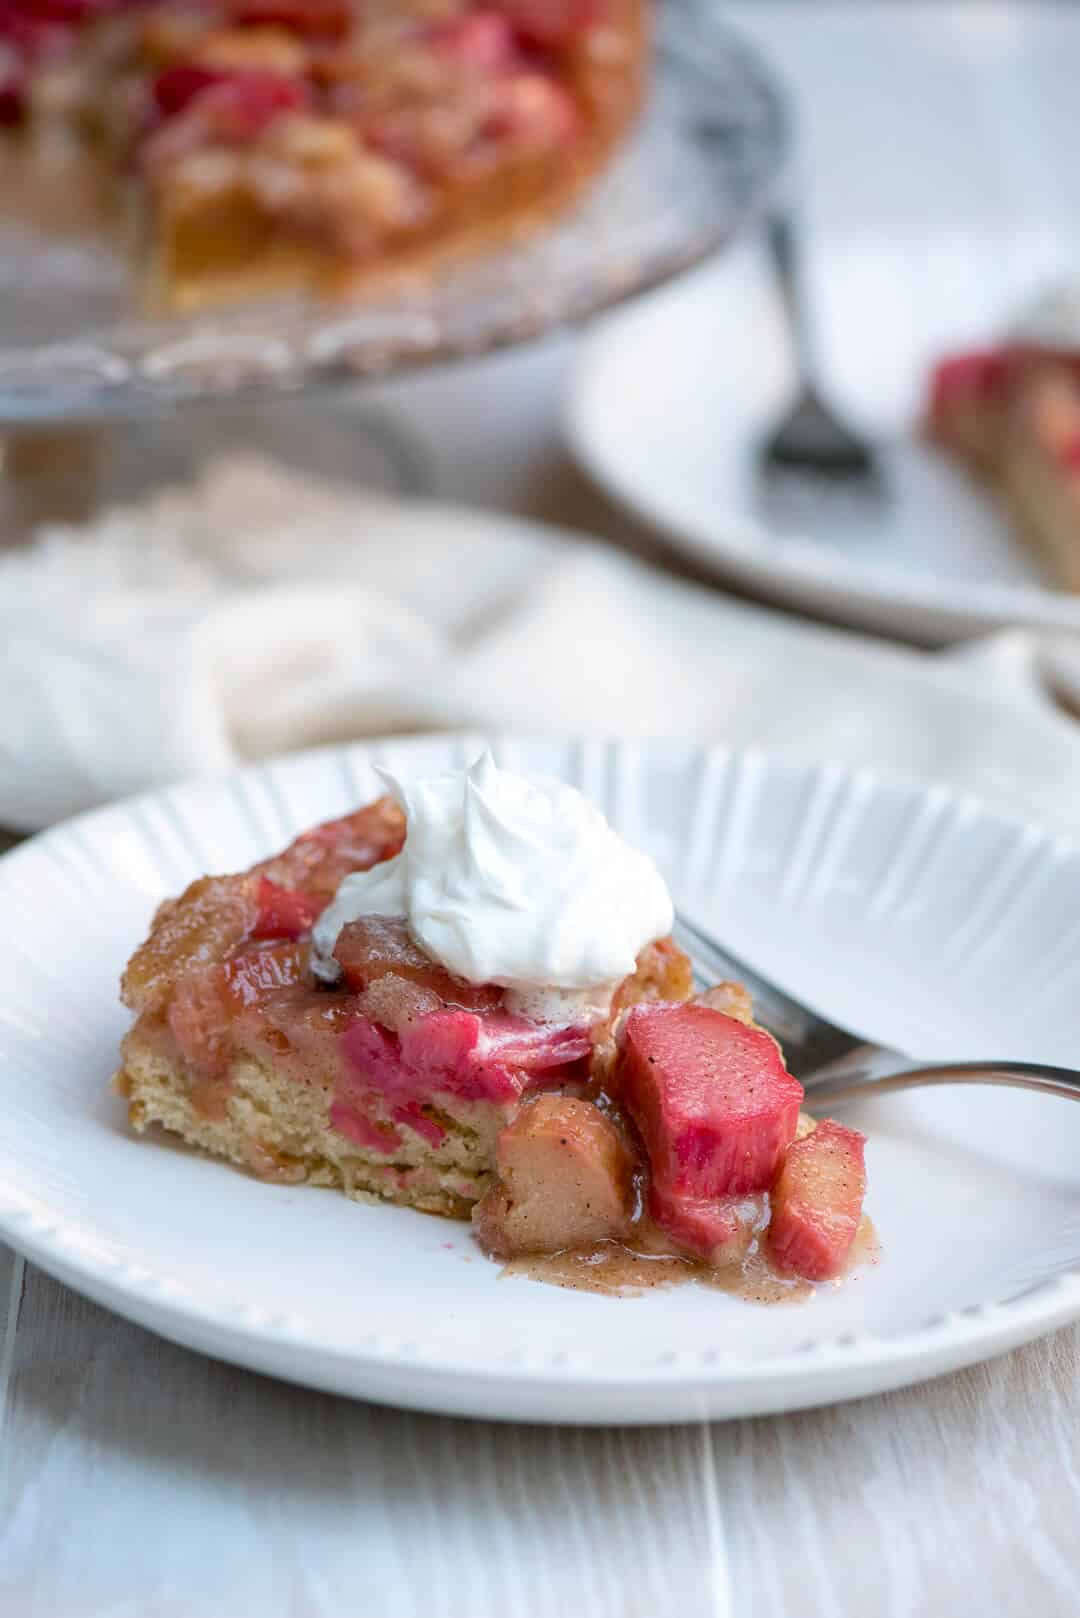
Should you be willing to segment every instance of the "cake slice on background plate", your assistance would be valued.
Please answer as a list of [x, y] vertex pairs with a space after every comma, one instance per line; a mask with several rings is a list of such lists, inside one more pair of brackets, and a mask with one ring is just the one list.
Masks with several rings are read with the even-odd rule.
[[1071, 285], [1041, 298], [998, 346], [962, 352], [941, 359], [932, 374], [925, 414], [925, 436], [1003, 500], [1018, 534], [1034, 551], [1048, 579], [1066, 591], [1080, 591], [1080, 289]]

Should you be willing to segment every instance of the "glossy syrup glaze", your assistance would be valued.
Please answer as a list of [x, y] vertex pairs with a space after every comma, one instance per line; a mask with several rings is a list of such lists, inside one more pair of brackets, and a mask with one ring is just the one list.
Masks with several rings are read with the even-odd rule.
[[[628, 1243], [605, 1242], [589, 1249], [523, 1257], [508, 1262], [500, 1273], [505, 1277], [521, 1276], [571, 1290], [586, 1291], [608, 1296], [634, 1297], [652, 1289], [695, 1282], [756, 1304], [779, 1304], [804, 1302], [818, 1289], [813, 1283], [780, 1273], [769, 1257], [764, 1231], [767, 1213], [744, 1260], [720, 1270], [664, 1248], [662, 1235], [650, 1228]], [[854, 1272], [874, 1266], [880, 1261], [880, 1244], [871, 1219], [863, 1215], [845, 1272], [831, 1286], [849, 1279]]]

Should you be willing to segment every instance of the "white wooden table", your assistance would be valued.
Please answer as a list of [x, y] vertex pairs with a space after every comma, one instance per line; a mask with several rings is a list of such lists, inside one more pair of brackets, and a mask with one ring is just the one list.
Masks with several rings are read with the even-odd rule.
[[[1080, 1610], [1080, 1342], [1070, 1330], [999, 1361], [912, 1391], [803, 1415], [688, 1429], [590, 1432], [498, 1427], [386, 1411], [307, 1393], [198, 1358], [111, 1317], [0, 1248], [0, 1618], [496, 1618], [658, 1618], [937, 1618], [986, 1612], [1000, 1618], [1073, 1618]], [[1017, 237], [1048, 253], [1071, 232], [1052, 175], [1080, 152], [1080, 8], [1041, 5], [788, 3], [761, 0], [727, 8], [770, 51], [803, 102], [811, 223], [821, 231], [919, 217], [963, 229], [966, 201], [1016, 217]], [[569, 345], [564, 343], [386, 391], [386, 402], [439, 429], [439, 492], [586, 524], [625, 539], [630, 529], [570, 471], [557, 445], [557, 398]], [[465, 394], [482, 399], [489, 434], [449, 430]]]

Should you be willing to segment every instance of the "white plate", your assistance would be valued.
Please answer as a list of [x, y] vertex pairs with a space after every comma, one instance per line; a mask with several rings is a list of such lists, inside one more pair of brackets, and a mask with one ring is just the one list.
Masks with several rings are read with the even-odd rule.
[[[855, 1115], [869, 1132], [869, 1205], [884, 1246], [881, 1265], [799, 1307], [759, 1308], [695, 1286], [618, 1300], [506, 1279], [472, 1247], [468, 1228], [393, 1207], [357, 1205], [326, 1191], [264, 1185], [208, 1158], [133, 1136], [106, 1085], [127, 1018], [116, 1003], [116, 978], [158, 899], [205, 869], [241, 868], [316, 819], [337, 813], [373, 793], [372, 756], [406, 773], [471, 758], [476, 740], [439, 738], [304, 755], [215, 782], [187, 785], [83, 817], [15, 851], [0, 863], [0, 1231], [46, 1269], [104, 1304], [177, 1341], [242, 1364], [345, 1394], [457, 1413], [551, 1421], [664, 1421], [777, 1410], [863, 1394], [930, 1376], [1011, 1346], [1080, 1314], [1080, 1108], [1048, 1098], [990, 1090], [883, 1099]], [[749, 956], [835, 1015], [920, 1054], [991, 1054], [1070, 1063], [1080, 1047], [1080, 851], [947, 793], [855, 773], [670, 745], [522, 742], [496, 748], [509, 765], [561, 774], [589, 791], [623, 831], [662, 860], [679, 900]]]
[[790, 397], [794, 372], [774, 285], [758, 249], [749, 248], [604, 322], [582, 349], [568, 402], [570, 445], [593, 477], [720, 577], [772, 598], [888, 633], [945, 641], [1009, 624], [1080, 629], [1080, 599], [1048, 589], [990, 501], [917, 441], [913, 430], [930, 364], [945, 350], [989, 340], [1030, 292], [1030, 267], [990, 238], [937, 235], [915, 243], [856, 236], [825, 241], [811, 260], [824, 383], [841, 412], [882, 446], [893, 499], [882, 516], [838, 520], [834, 504], [811, 503], [796, 532], [775, 533], [754, 514], [753, 449]]

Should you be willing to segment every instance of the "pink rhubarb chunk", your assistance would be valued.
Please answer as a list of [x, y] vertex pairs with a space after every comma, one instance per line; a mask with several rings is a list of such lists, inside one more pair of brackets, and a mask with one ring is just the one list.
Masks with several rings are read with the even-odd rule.
[[571, 142], [579, 130], [579, 115], [573, 99], [563, 87], [544, 74], [532, 72], [510, 73], [492, 83], [484, 135], [491, 140], [515, 142], [539, 150], [554, 148]]
[[245, 1012], [258, 1007], [282, 992], [305, 984], [308, 972], [308, 947], [295, 942], [282, 942], [248, 950], [223, 962], [191, 970], [181, 977], [169, 1002], [166, 1015], [168, 1024], [185, 1059], [204, 1073], [219, 1075], [224, 1073], [233, 1054], [229, 1036], [237, 1019]]
[[478, 9], [435, 23], [428, 31], [427, 38], [441, 55], [479, 73], [494, 73], [510, 67], [518, 60], [516, 40], [509, 20], [501, 11]]
[[701, 1259], [715, 1269], [739, 1263], [747, 1254], [759, 1223], [763, 1223], [764, 1196], [697, 1199], [683, 1196], [667, 1197], [654, 1186], [649, 1189], [648, 1211], [654, 1222], [678, 1248]]
[[227, 75], [221, 82], [206, 89], [198, 99], [211, 131], [218, 140], [243, 145], [255, 141], [274, 120], [284, 115], [306, 109], [311, 93], [303, 81], [267, 70], [251, 70]]
[[938, 362], [932, 373], [930, 387], [930, 414], [933, 419], [959, 402], [966, 403], [973, 400], [983, 400], [999, 392], [1006, 378], [1008, 367], [1008, 354], [1003, 350], [981, 350], [952, 355]]
[[26, 67], [13, 54], [8, 57], [0, 40], [0, 127], [15, 127], [22, 123], [27, 112], [28, 75]]
[[596, 22], [602, 19], [604, 12], [603, 0], [504, 0], [504, 8], [523, 43], [540, 50], [568, 48], [583, 37]]
[[502, 1014], [486, 1016], [449, 1008], [429, 1013], [394, 1034], [362, 1015], [341, 1036], [345, 1058], [342, 1100], [348, 1100], [348, 1093], [378, 1092], [392, 1108], [426, 1103], [441, 1094], [465, 1101], [478, 1101], [504, 1105], [517, 1100], [529, 1086], [582, 1061], [592, 1050], [588, 1029], [542, 1025]]
[[253, 929], [253, 936], [260, 939], [297, 939], [309, 932], [327, 904], [327, 900], [322, 896], [284, 888], [265, 877], [259, 877], [256, 893], [258, 913]]
[[162, 118], [171, 118], [182, 113], [195, 98], [212, 87], [224, 81], [227, 75], [220, 71], [195, 63], [181, 63], [168, 67], [158, 74], [151, 84], [151, 93], [155, 108]]
[[405, 837], [405, 816], [394, 800], [384, 797], [350, 814], [333, 821], [323, 823], [302, 834], [279, 855], [256, 868], [281, 885], [319, 894], [328, 900], [334, 896], [342, 879], [352, 871], [367, 869], [399, 852]]
[[401, 1146], [401, 1134], [391, 1126], [373, 1121], [361, 1108], [336, 1100], [331, 1104], [329, 1115], [331, 1127], [360, 1147], [390, 1155]]
[[624, 1100], [645, 1141], [657, 1193], [668, 1203], [678, 1199], [705, 1201], [769, 1189], [795, 1132], [804, 1089], [785, 1069], [779, 1048], [769, 1035], [705, 1005], [692, 1003], [642, 1005], [632, 1008], [624, 1025], [617, 1081]]
[[844, 1267], [859, 1225], [866, 1182], [864, 1162], [865, 1138], [859, 1133], [826, 1119], [810, 1134], [791, 1145], [772, 1192], [772, 1216], [768, 1235], [776, 1266], [811, 1281], [823, 1281], [838, 1276]]

